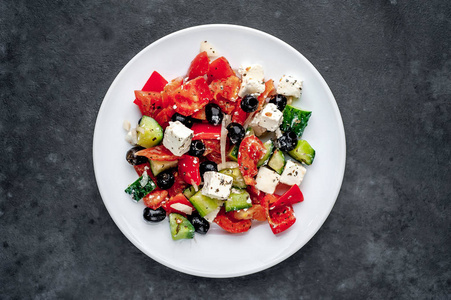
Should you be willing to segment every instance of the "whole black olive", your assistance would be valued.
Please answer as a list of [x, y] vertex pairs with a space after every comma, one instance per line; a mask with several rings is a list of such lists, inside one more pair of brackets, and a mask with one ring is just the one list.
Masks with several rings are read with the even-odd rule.
[[156, 182], [159, 188], [163, 189], [164, 190], [169, 189], [174, 184], [175, 180], [174, 175], [169, 171], [164, 171], [156, 176]]
[[271, 97], [269, 103], [272, 103], [276, 105], [278, 109], [278, 110], [283, 111], [285, 107], [287, 104], [287, 100], [286, 96], [279, 94], [276, 95]]
[[206, 118], [208, 122], [214, 125], [217, 125], [221, 124], [223, 118], [223, 114], [221, 109], [218, 105], [213, 103], [210, 103], [205, 106], [205, 108]]
[[202, 179], [205, 172], [212, 171], [218, 172], [217, 164], [215, 162], [211, 161], [205, 161], [200, 164], [199, 169]]
[[179, 121], [186, 126], [186, 127], [191, 128], [193, 124], [193, 119], [189, 116], [184, 116], [178, 113], [174, 113], [171, 118], [171, 121], [174, 122]]
[[159, 222], [165, 219], [166, 217], [166, 212], [163, 207], [157, 208], [159, 209], [154, 210], [148, 207], [146, 207], [143, 212], [143, 217], [146, 221], [151, 222]]
[[285, 131], [282, 136], [277, 140], [278, 148], [282, 150], [283, 151], [287, 152], [292, 150], [296, 147], [297, 143], [297, 136], [294, 132], [290, 131]]
[[142, 164], [148, 162], [148, 160], [146, 157], [142, 156], [136, 156], [135, 153], [146, 148], [139, 146], [135, 146], [128, 150], [126, 154], [126, 159], [129, 164], [133, 165], [137, 165]]
[[210, 225], [208, 221], [204, 218], [201, 217], [197, 212], [193, 212], [193, 214], [192, 215], [188, 215], [188, 219], [194, 227], [196, 232], [202, 234], [206, 234], [208, 231], [210, 227]]
[[238, 123], [231, 123], [227, 126], [228, 134], [229, 138], [232, 144], [237, 144], [244, 138], [245, 134], [245, 130], [243, 126]]
[[200, 140], [192, 140], [190, 146], [188, 153], [188, 154], [192, 156], [201, 157], [205, 151], [205, 144]]
[[242, 100], [241, 102], [241, 106], [242, 110], [248, 113], [255, 112], [258, 107], [259, 103], [257, 98], [254, 96], [250, 95], [246, 95]]

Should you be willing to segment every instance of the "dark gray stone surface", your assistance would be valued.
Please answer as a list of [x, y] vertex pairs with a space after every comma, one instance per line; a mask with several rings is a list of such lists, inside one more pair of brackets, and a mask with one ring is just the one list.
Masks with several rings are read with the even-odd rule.
[[[394, 0], [366, 1], [235, 1], [14, 1], [0, 0], [0, 299], [117, 298], [136, 299], [147, 298], [288, 299], [347, 298], [351, 299], [420, 298], [451, 298], [450, 220], [451, 170], [451, 2]], [[253, 275], [231, 279], [206, 279], [183, 274], [162, 266], [142, 253], [125, 238], [108, 215], [96, 187], [91, 158], [93, 127], [100, 104], [110, 84], [122, 67], [140, 50], [157, 39], [182, 28], [206, 23], [233, 23], [260, 29], [283, 39], [304, 54], [324, 76], [336, 98], [343, 117], [348, 147], [346, 172], [341, 192], [335, 206], [325, 224], [309, 243], [289, 259], [270, 269]]]

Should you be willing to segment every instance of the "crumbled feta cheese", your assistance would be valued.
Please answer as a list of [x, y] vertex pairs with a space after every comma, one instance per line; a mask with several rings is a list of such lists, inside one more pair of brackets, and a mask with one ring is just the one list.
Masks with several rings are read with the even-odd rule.
[[210, 58], [218, 57], [216, 49], [212, 46], [212, 44], [207, 41], [202, 41], [200, 47], [200, 52], [207, 52], [207, 56]]
[[289, 185], [300, 185], [302, 181], [307, 170], [300, 164], [290, 160], [288, 160], [286, 164], [283, 172], [280, 179], [280, 182]]
[[188, 215], [191, 215], [193, 210], [192, 207], [189, 206], [185, 204], [179, 203], [175, 203], [171, 205], [170, 206], [170, 207], [176, 210], [184, 213]]
[[258, 95], [262, 93], [265, 89], [264, 78], [264, 74], [262, 66], [258, 64], [251, 65], [241, 65], [237, 72], [242, 76], [242, 81], [240, 89], [238, 94], [240, 98], [246, 96], [244, 95], [254, 94]]
[[277, 88], [277, 93], [287, 96], [292, 96], [296, 98], [300, 98], [302, 91], [302, 81], [294, 78], [295, 77], [283, 75], [281, 79], [279, 81]]
[[260, 113], [257, 113], [250, 123], [249, 122], [249, 126], [253, 129], [256, 136], [260, 136], [266, 132], [268, 131], [257, 123], [260, 121], [261, 117]]
[[131, 128], [126, 135], [125, 140], [132, 145], [136, 145], [137, 143], [137, 132], [135, 128]]
[[255, 187], [261, 191], [262, 191], [269, 194], [273, 194], [278, 184], [280, 179], [280, 175], [266, 167], [261, 167], [257, 175], [256, 180], [256, 185]]
[[175, 156], [180, 156], [188, 152], [193, 135], [193, 131], [185, 126], [179, 121], [174, 122], [169, 122], [169, 126], [165, 130], [163, 141], [163, 145], [172, 152]]
[[263, 109], [260, 114], [258, 118], [258, 125], [269, 131], [273, 132], [273, 131], [277, 130], [282, 122], [283, 118], [283, 113], [279, 110], [278, 109], [276, 105], [272, 103], [268, 103]]
[[123, 129], [127, 131], [130, 131], [131, 125], [129, 121], [128, 120], [124, 120], [123, 123]]
[[204, 172], [204, 185], [202, 189], [202, 194], [209, 197], [217, 199], [226, 199], [229, 197], [231, 190], [233, 181], [233, 177], [220, 173], [212, 171]]

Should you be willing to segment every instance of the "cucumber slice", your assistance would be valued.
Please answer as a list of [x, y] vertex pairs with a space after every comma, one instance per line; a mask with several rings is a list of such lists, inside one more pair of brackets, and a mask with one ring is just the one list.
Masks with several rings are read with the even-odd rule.
[[171, 168], [177, 167], [178, 163], [178, 161], [156, 161], [150, 160], [150, 164], [151, 170], [153, 175], [156, 176], [163, 171], [167, 170]]
[[268, 161], [272, 154], [274, 149], [274, 144], [272, 140], [269, 140], [263, 144], [264, 148], [266, 149], [266, 153], [263, 158], [260, 159], [257, 164], [257, 167], [259, 167], [263, 165]]
[[246, 190], [242, 190], [232, 189], [232, 191], [226, 202], [225, 200], [225, 208], [226, 212], [232, 211], [249, 208], [252, 207], [252, 203], [249, 194]]
[[278, 149], [276, 149], [273, 154], [268, 163], [268, 166], [279, 174], [282, 174], [286, 161], [285, 157], [282, 151]]
[[299, 137], [301, 137], [310, 117], [312, 113], [311, 111], [307, 111], [301, 110], [290, 105], [287, 105], [283, 112], [283, 121], [281, 125], [281, 130], [286, 131], [291, 130]]
[[126, 188], [125, 191], [126, 193], [131, 195], [132, 199], [136, 201], [139, 201], [145, 196], [156, 188], [156, 185], [150, 177], [148, 177], [147, 173], [143, 173], [146, 174], [140, 177]]
[[306, 164], [307, 165], [311, 165], [313, 162], [315, 155], [315, 151], [306, 140], [299, 140], [296, 147], [291, 151], [288, 152], [290, 156], [291, 156], [298, 161]]
[[196, 192], [193, 186], [190, 186], [186, 188], [183, 192], [183, 193], [188, 199], [192, 197]]
[[237, 159], [239, 147], [238, 145], [234, 145], [229, 151], [227, 155], [227, 157], [233, 161], [237, 161]]
[[232, 186], [238, 188], [246, 188], [247, 186], [243, 177], [239, 169], [240, 168], [234, 168], [230, 169], [224, 169], [218, 172], [229, 176], [230, 176], [234, 179], [233, 180]]
[[246, 130], [245, 136], [248, 136], [255, 135], [254, 129], [253, 128], [249, 126]]
[[216, 210], [220, 211], [219, 210], [219, 208], [222, 204], [222, 201], [211, 198], [207, 196], [203, 195], [201, 190], [200, 189], [197, 193], [192, 196], [189, 200], [193, 205], [196, 209], [201, 217], [204, 217], [210, 213]]
[[195, 229], [193, 225], [189, 222], [189, 220], [183, 216], [177, 213], [171, 213], [169, 216], [170, 229], [172, 238], [174, 240], [187, 239], [191, 239], [193, 238], [195, 233]]
[[156, 120], [148, 116], [144, 115], [141, 119], [139, 123], [139, 127], [145, 131], [142, 132], [138, 130], [137, 137], [138, 141], [137, 144], [143, 147], [148, 148], [158, 145], [161, 141], [163, 137], [163, 130]]

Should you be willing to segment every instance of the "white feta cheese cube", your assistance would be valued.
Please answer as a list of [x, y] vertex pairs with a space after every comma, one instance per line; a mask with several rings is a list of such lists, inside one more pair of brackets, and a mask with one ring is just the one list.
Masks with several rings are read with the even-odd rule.
[[302, 91], [302, 81], [294, 78], [295, 77], [283, 75], [281, 79], [279, 81], [277, 88], [277, 93], [287, 96], [292, 96], [296, 98], [300, 98]]
[[233, 181], [233, 177], [220, 173], [212, 171], [204, 172], [204, 185], [202, 189], [202, 194], [209, 197], [217, 199], [226, 199], [229, 197], [231, 190]]
[[279, 110], [278, 110], [276, 105], [272, 103], [268, 103], [263, 109], [260, 114], [258, 122], [258, 125], [266, 129], [267, 130], [272, 132], [278, 129], [283, 119], [283, 113]]
[[238, 68], [238, 73], [241, 75], [242, 81], [239, 93], [237, 94], [241, 97], [245, 97], [243, 96], [250, 94], [254, 94], [258, 95], [264, 92], [265, 88], [263, 67], [257, 63], [252, 65], [241, 65], [239, 69]]
[[212, 46], [212, 44], [207, 41], [202, 41], [200, 47], [200, 52], [207, 52], [207, 56], [210, 58], [214, 58], [218, 56], [216, 49]]
[[307, 170], [300, 164], [290, 160], [288, 160], [286, 164], [283, 172], [280, 179], [280, 182], [289, 185], [300, 185], [302, 181]]
[[261, 114], [259, 113], [257, 113], [249, 124], [249, 128], [250, 127], [253, 129], [256, 136], [260, 136], [266, 132], [267, 130], [259, 125], [259, 122], [261, 118]]
[[257, 175], [256, 180], [256, 185], [255, 187], [261, 191], [262, 191], [269, 194], [273, 194], [279, 182], [281, 176], [277, 173], [273, 171], [266, 167], [261, 167]]
[[179, 121], [174, 122], [169, 122], [169, 126], [165, 129], [163, 140], [163, 145], [172, 152], [175, 156], [180, 156], [188, 152], [193, 135], [193, 131], [185, 126]]

